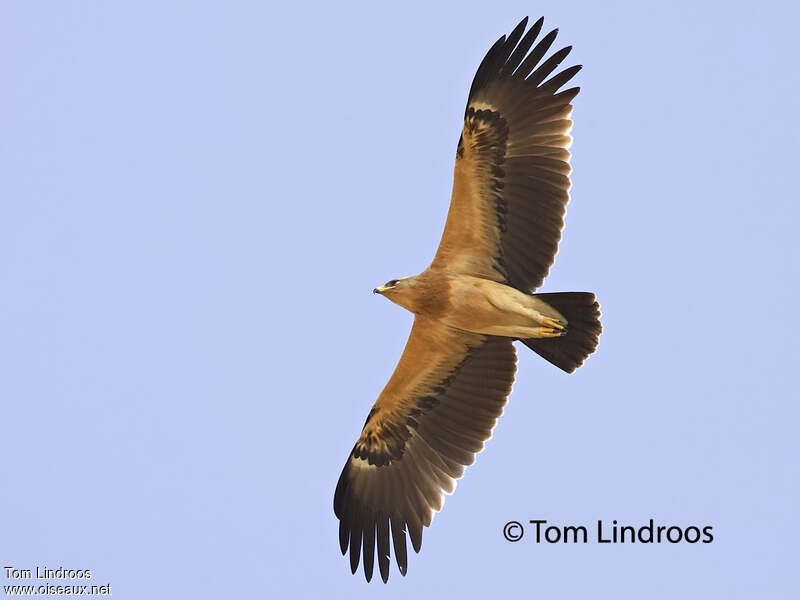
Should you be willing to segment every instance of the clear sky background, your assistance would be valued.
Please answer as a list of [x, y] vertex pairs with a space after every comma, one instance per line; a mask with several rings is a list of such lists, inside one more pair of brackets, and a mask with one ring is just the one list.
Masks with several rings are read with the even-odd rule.
[[[800, 528], [798, 263], [798, 17], [791, 3], [552, 2], [355, 4], [15, 2], [0, 8], [0, 457], [0, 566], [90, 568], [97, 584], [111, 583], [115, 598], [390, 598], [526, 596], [545, 598], [796, 598]], [[339, 550], [332, 500], [336, 480], [372, 403], [394, 368], [410, 328], [411, 315], [370, 292], [376, 284], [425, 269], [435, 251], [448, 207], [455, 150], [469, 84], [486, 49], [527, 14], [560, 29], [559, 46], [575, 45], [568, 64], [583, 63], [574, 115], [573, 190], [562, 247], [543, 291], [593, 290], [602, 304], [604, 331], [597, 354], [570, 377], [520, 346], [518, 381], [494, 435], [438, 515], [403, 579], [393, 565], [389, 585], [352, 575]], [[536, 545], [528, 535], [515, 545], [502, 539], [503, 523], [539, 518], [560, 524], [620, 523], [713, 526], [713, 544]]]

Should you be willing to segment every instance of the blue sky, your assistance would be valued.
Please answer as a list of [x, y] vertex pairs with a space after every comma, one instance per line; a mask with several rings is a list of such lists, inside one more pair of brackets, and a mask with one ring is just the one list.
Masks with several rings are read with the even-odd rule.
[[[799, 138], [796, 12], [788, 3], [501, 3], [407, 3], [393, 10], [373, 4], [163, 3], [7, 3], [0, 11], [0, 273], [0, 376], [2, 474], [0, 556], [1, 566], [87, 568], [119, 598], [416, 597], [526, 593], [534, 597], [789, 598], [797, 591], [798, 491], [798, 267], [796, 167]], [[562, 247], [543, 291], [592, 290], [602, 303], [604, 331], [597, 354], [569, 377], [520, 346], [516, 387], [492, 438], [425, 534], [422, 553], [410, 557], [409, 575], [367, 585], [340, 556], [331, 499], [338, 474], [373, 402], [397, 362], [412, 320], [407, 312], [370, 293], [375, 284], [423, 270], [435, 252], [448, 206], [455, 148], [469, 84], [484, 51], [526, 15], [544, 17], [583, 68], [574, 114], [573, 189]], [[713, 544], [553, 545], [504, 541], [501, 527], [510, 520], [592, 525], [599, 519], [641, 526], [651, 518], [661, 525], [712, 525]]]

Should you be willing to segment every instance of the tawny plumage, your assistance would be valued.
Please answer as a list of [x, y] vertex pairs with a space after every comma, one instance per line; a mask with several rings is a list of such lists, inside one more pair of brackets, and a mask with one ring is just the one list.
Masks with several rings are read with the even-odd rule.
[[417, 276], [391, 281], [375, 290], [416, 315], [410, 336], [394, 373], [376, 401], [339, 478], [334, 499], [342, 553], [349, 551], [353, 573], [362, 559], [367, 580], [371, 579], [376, 557], [383, 582], [388, 580], [391, 538], [396, 564], [403, 575], [407, 569], [406, 533], [418, 553], [423, 531], [464, 472], [488, 439], [510, 393], [516, 370], [515, 340], [519, 340], [565, 372], [573, 372], [596, 347], [601, 329], [599, 307], [593, 294], [581, 292], [533, 294], [545, 279], [557, 251], [569, 196], [571, 104], [579, 88], [557, 91], [581, 69], [576, 65], [550, 76], [571, 50], [568, 46], [541, 62], [557, 35], [553, 30], [533, 46], [544, 22], [541, 18], [526, 33], [527, 17], [507, 36], [501, 37], [491, 48], [477, 70], [470, 92], [457, 148], [452, 200], [440, 245], [429, 268]]

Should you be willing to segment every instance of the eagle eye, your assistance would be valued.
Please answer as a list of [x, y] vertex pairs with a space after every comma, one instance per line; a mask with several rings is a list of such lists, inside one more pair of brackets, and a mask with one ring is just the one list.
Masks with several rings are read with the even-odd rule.
[[398, 282], [398, 280], [396, 279], [394, 279], [387, 282], [384, 287], [391, 288], [389, 287], [394, 287]]

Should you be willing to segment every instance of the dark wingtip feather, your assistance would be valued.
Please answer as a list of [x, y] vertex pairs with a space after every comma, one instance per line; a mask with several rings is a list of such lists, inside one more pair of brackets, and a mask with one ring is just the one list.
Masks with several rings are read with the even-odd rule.
[[492, 67], [498, 52], [502, 47], [507, 37], [503, 35], [496, 41], [485, 55], [476, 72], [470, 90], [469, 97], [472, 97], [474, 93], [482, 87], [492, 77]]
[[506, 59], [511, 52], [517, 44], [522, 36], [527, 24], [528, 18], [526, 15], [520, 22], [512, 31], [507, 38], [506, 45], [508, 46], [508, 50], [506, 54]]
[[339, 537], [340, 549], [343, 555], [346, 554], [349, 543], [350, 533], [350, 522], [348, 516], [349, 512], [346, 505], [349, 474], [349, 458], [342, 471], [335, 490], [333, 506], [335, 515], [340, 520], [339, 529]]
[[554, 71], [567, 56], [573, 48], [570, 45], [555, 52], [537, 68], [526, 78], [526, 81], [534, 85], [538, 85]]
[[391, 521], [391, 530], [395, 554], [395, 560], [402, 575], [405, 575], [407, 571], [407, 553], [405, 532], [402, 521], [392, 516]]
[[558, 29], [554, 29], [544, 36], [528, 55], [516, 70], [514, 75], [524, 79], [531, 73], [541, 59], [547, 52], [557, 36]]
[[543, 24], [543, 17], [541, 17], [527, 32], [507, 59], [500, 72], [500, 76], [512, 76], [519, 65], [522, 61], [538, 35]]
[[[502, 36], [492, 46], [484, 57], [477, 70], [471, 86], [465, 114], [466, 119], [471, 101], [478, 92], [494, 80], [507, 79], [523, 80], [533, 86], [540, 86], [553, 72], [572, 50], [572, 46], [568, 46], [557, 51], [546, 60], [540, 64], [558, 35], [559, 29], [555, 28], [542, 37], [531, 51], [530, 49], [540, 32], [545, 19], [541, 17], [525, 32], [529, 19], [525, 16], [509, 34]], [[575, 66], [558, 73], [542, 86], [544, 92], [552, 94], [568, 81], [580, 70], [581, 66]]]
[[413, 550], [417, 553], [420, 551], [422, 542], [422, 524], [415, 524], [409, 523], [408, 528], [409, 534], [411, 538]]
[[350, 549], [350, 561], [351, 573], [355, 574], [358, 568], [360, 557], [360, 540], [358, 544], [352, 543]]
[[342, 555], [346, 555], [349, 542], [349, 532], [345, 525], [344, 521], [340, 519], [339, 530], [339, 538], [340, 548]]
[[554, 99], [557, 99], [565, 104], [569, 104], [578, 94], [581, 88], [578, 86], [573, 87], [554, 94]]
[[375, 539], [375, 529], [376, 529], [374, 512], [366, 507], [363, 512], [365, 521], [363, 529], [363, 564], [365, 577], [368, 583], [372, 578], [374, 563]]
[[540, 86], [540, 90], [544, 92], [552, 93], [556, 91], [564, 85], [578, 73], [582, 69], [582, 65], [575, 65], [565, 69], [552, 77]]
[[525, 16], [515, 27], [512, 31], [508, 36], [509, 41], [510, 40], [514, 39], [514, 44], [516, 44], [518, 40], [522, 35], [527, 25], [529, 17]]
[[351, 509], [347, 511], [350, 515], [350, 561], [351, 571], [354, 575], [359, 565], [362, 538], [363, 516], [360, 511], [355, 502], [352, 502]]
[[342, 470], [336, 486], [333, 505], [335, 516], [341, 520], [344, 515], [344, 508], [346, 493], [348, 485], [350, 463], [349, 458]]
[[383, 582], [387, 583], [389, 572], [389, 556], [390, 552], [389, 545], [389, 525], [388, 516], [384, 513], [378, 513], [377, 518], [377, 531], [376, 533], [379, 569]]

